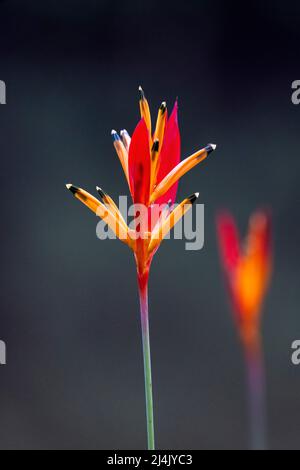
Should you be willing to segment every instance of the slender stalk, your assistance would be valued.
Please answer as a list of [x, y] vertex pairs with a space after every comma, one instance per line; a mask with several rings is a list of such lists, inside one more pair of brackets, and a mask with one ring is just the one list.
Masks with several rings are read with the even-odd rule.
[[138, 277], [139, 289], [140, 303], [141, 323], [142, 335], [143, 353], [144, 367], [145, 389], [146, 408], [147, 430], [148, 450], [154, 450], [155, 448], [154, 428], [153, 405], [152, 380], [151, 365], [150, 339], [149, 330], [148, 298], [148, 272], [143, 275]]
[[265, 395], [265, 374], [263, 357], [261, 343], [261, 339], [258, 335], [254, 340], [251, 346], [248, 346], [246, 353], [247, 375], [248, 384], [249, 404], [250, 425], [251, 437], [251, 450], [266, 450], [266, 418]]

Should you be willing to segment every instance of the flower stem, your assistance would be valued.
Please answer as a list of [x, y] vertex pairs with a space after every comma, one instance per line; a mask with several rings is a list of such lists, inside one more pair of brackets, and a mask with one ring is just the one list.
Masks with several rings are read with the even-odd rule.
[[148, 300], [148, 273], [138, 277], [139, 285], [140, 307], [141, 319], [142, 336], [143, 352], [144, 368], [145, 388], [146, 408], [147, 428], [148, 450], [155, 450], [154, 428], [153, 405], [152, 383], [151, 362], [150, 342], [149, 327]]
[[265, 397], [265, 374], [264, 367], [261, 344], [261, 339], [257, 337], [250, 348], [247, 349], [246, 357], [249, 394], [249, 406], [251, 438], [251, 446], [252, 450], [266, 450], [266, 420]]

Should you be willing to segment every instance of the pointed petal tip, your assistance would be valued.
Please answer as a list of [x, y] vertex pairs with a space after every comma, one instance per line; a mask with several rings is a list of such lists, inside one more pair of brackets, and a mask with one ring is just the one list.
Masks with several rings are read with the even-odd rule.
[[111, 132], [111, 137], [112, 135], [113, 141], [121, 140], [120, 139], [120, 138], [117, 132], [113, 129]]
[[215, 151], [215, 150], [217, 146], [218, 145], [214, 144], [210, 143], [211, 144], [208, 144], [205, 148], [208, 154], [209, 154], [214, 151]]
[[140, 99], [143, 100], [145, 99], [145, 95], [142, 87], [140, 85], [138, 89], [138, 90], [140, 94]]
[[265, 229], [269, 224], [270, 226], [271, 219], [271, 215], [270, 211], [262, 208], [257, 210], [250, 216], [249, 222], [250, 226], [251, 227], [255, 229], [261, 230]]
[[166, 110], [167, 108], [167, 105], [165, 101], [163, 101], [160, 106], [160, 110], [162, 111], [163, 114]]
[[199, 196], [199, 192], [198, 192], [196, 193], [195, 193], [188, 197], [189, 200], [192, 205], [196, 200], [197, 200]]
[[153, 143], [151, 151], [152, 150], [154, 152], [158, 152], [159, 148], [159, 139], [155, 139]]
[[66, 184], [66, 188], [72, 192], [74, 194], [76, 194], [78, 191], [80, 189], [75, 186], [69, 183], [70, 184]]
[[102, 198], [105, 197], [105, 193], [100, 187], [96, 186], [96, 189], [99, 194]]

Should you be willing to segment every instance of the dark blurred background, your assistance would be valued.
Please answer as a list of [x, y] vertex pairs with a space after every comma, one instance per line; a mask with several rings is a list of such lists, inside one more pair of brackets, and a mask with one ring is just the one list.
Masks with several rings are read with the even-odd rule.
[[300, 339], [299, 246], [300, 159], [299, 146], [300, 107], [291, 103], [291, 82], [300, 78], [300, 5], [298, 1], [253, 1], [243, 2], [208, 0], [183, 2], [76, 0], [46, 1], [3, 0], [0, 4], [0, 78], [7, 84], [7, 105], [0, 106], [1, 206], [1, 297], [0, 338], [7, 343], [7, 366], [0, 367], [0, 447], [4, 449], [141, 449], [145, 447], [144, 391], [139, 318], [134, 261], [128, 249], [118, 241], [98, 241], [95, 233], [97, 219], [64, 189], [69, 181], [95, 193], [95, 185], [100, 185], [117, 200], [119, 194], [127, 194], [125, 179], [111, 143], [110, 130], [126, 127], [131, 133], [139, 119], [137, 86], [142, 83], [154, 113], [164, 98], [170, 106], [179, 95], [182, 157], [212, 141], [218, 144], [218, 149], [208, 160], [181, 180], [178, 199], [198, 190], [205, 205], [205, 248], [199, 252], [185, 251], [183, 241], [164, 242], [153, 264], [150, 287], [151, 328], [157, 441], [159, 449], [237, 449], [249, 446], [244, 365], [220, 270], [214, 223], [215, 211], [226, 206], [236, 215], [243, 234], [251, 211], [262, 205], [271, 205], [274, 214], [275, 268], [272, 285], [266, 302], [263, 323], [268, 392], [269, 446], [277, 449], [300, 448], [300, 367], [291, 366], [291, 341]]

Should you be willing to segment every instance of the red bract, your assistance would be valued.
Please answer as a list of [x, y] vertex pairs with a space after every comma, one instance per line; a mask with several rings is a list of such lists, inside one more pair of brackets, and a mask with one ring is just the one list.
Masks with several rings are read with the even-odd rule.
[[149, 133], [145, 123], [144, 119], [141, 119], [133, 133], [129, 149], [128, 162], [128, 168], [131, 192], [134, 203], [148, 205], [150, 190], [150, 162]]

